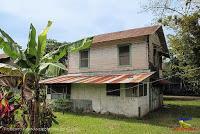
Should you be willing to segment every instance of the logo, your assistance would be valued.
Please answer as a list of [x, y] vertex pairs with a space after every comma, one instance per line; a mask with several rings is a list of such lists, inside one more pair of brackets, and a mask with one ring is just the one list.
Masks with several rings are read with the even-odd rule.
[[190, 118], [180, 118], [178, 119], [179, 123], [180, 126], [176, 128], [174, 128], [174, 131], [189, 132], [195, 132], [200, 131], [200, 129], [192, 127], [192, 125], [188, 123], [187, 123], [184, 121], [192, 120], [191, 116]]

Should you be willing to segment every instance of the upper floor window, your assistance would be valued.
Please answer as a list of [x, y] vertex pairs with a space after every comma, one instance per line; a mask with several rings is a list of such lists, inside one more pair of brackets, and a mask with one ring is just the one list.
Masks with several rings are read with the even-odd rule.
[[87, 49], [88, 50], [84, 50], [80, 51], [80, 67], [81, 67], [85, 68], [86, 66], [86, 68], [89, 67], [89, 50]]
[[130, 65], [130, 45], [122, 45], [121, 47], [120, 45], [118, 49], [120, 50], [118, 50], [119, 52], [119, 65]]

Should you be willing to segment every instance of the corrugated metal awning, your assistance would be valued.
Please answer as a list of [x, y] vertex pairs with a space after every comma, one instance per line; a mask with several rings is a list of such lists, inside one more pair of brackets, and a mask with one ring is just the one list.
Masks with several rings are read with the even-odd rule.
[[104, 75], [92, 75], [74, 74], [70, 74], [61, 76], [40, 81], [41, 84], [53, 84], [70, 83], [88, 83], [95, 84], [112, 83], [138, 83], [142, 81], [151, 76], [155, 72], [143, 72], [145, 73], [131, 74], [122, 74]]

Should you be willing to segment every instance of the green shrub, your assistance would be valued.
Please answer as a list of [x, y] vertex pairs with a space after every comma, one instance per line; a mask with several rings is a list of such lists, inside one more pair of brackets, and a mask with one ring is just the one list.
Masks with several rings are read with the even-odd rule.
[[71, 111], [72, 106], [72, 102], [68, 99], [55, 99], [52, 104], [52, 107], [54, 111], [59, 112], [64, 112]]

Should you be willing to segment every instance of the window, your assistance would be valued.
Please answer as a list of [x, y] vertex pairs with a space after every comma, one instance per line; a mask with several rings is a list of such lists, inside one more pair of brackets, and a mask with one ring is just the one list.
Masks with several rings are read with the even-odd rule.
[[47, 94], [51, 94], [51, 88], [48, 86], [47, 90]]
[[84, 67], [82, 68], [87, 67], [85, 68], [89, 67], [89, 50], [83, 50], [81, 51], [80, 52], [80, 67]]
[[139, 83], [139, 96], [147, 96], [147, 84]]
[[120, 84], [107, 84], [106, 87], [107, 95], [110, 96], [120, 96]]
[[47, 93], [49, 94], [52, 93], [61, 93], [66, 92], [67, 84], [51, 84], [53, 85], [48, 85]]
[[144, 96], [147, 96], [147, 84], [144, 84]]
[[130, 65], [130, 45], [127, 45], [123, 46], [119, 46], [119, 49], [118, 47], [119, 50], [118, 49], [119, 52], [119, 65]]
[[67, 85], [67, 91], [66, 91], [68, 95], [71, 95], [71, 84], [69, 82]]
[[143, 96], [143, 83], [139, 83], [139, 96]]
[[153, 50], [153, 63], [155, 66], [156, 62], [156, 47], [154, 47]]
[[126, 97], [136, 97], [137, 96], [137, 92], [138, 86], [137, 84], [130, 83], [126, 83], [128, 84], [125, 84], [126, 92]]

